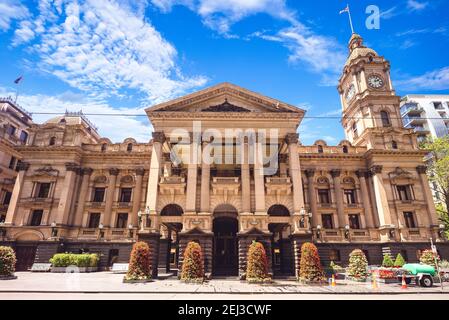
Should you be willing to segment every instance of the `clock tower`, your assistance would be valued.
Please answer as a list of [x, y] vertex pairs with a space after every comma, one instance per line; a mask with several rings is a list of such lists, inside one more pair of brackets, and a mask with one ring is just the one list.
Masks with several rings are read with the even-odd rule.
[[390, 77], [390, 63], [371, 48], [366, 47], [363, 43], [363, 39], [360, 35], [353, 33], [349, 42], [349, 55], [345, 64], [343, 72], [338, 85], [338, 90], [340, 94], [342, 107], [342, 122], [347, 140], [356, 146], [365, 146], [369, 149], [382, 149], [386, 150], [401, 149], [417, 149], [417, 143], [416, 138], [411, 129], [407, 129], [403, 127], [400, 111], [400, 97], [396, 95]]

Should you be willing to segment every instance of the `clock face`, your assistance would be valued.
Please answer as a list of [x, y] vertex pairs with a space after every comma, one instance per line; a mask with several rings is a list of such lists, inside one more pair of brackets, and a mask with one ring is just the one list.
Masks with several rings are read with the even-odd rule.
[[347, 101], [350, 101], [353, 97], [355, 93], [355, 88], [354, 84], [351, 84], [348, 88], [346, 92], [346, 95], [345, 96]]
[[383, 79], [380, 76], [376, 75], [372, 75], [368, 77], [368, 84], [370, 87], [378, 89], [379, 88], [383, 87], [384, 83]]

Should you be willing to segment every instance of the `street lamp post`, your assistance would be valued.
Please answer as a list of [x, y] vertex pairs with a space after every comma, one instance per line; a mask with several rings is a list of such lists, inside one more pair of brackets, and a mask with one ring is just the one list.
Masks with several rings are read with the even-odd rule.
[[322, 233], [321, 230], [322, 229], [321, 225], [317, 225], [316, 228], [316, 236], [318, 240], [321, 240]]
[[101, 222], [98, 227], [99, 229], [99, 233], [100, 239], [103, 239], [104, 237], [104, 226]]
[[344, 229], [345, 229], [344, 233], [345, 239], [350, 240], [350, 227], [349, 225], [345, 225]]
[[129, 224], [128, 227], [129, 233], [129, 237], [132, 239], [134, 237], [134, 233], [133, 230], [134, 226], [131, 224]]
[[6, 235], [6, 231], [7, 231], [4, 225], [4, 222], [0, 222], [0, 233], [2, 240], [3, 241]]
[[58, 236], [58, 232], [57, 225], [55, 221], [54, 220], [51, 224], [51, 236], [52, 238], [56, 238]]

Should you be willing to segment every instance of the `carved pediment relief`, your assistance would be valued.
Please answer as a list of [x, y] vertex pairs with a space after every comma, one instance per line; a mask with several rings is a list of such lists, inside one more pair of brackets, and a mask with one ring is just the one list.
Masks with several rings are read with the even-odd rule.
[[37, 169], [34, 171], [34, 175], [38, 176], [42, 176], [45, 175], [57, 177], [59, 174], [59, 170], [55, 169], [50, 165], [46, 165], [42, 167]]
[[102, 175], [101, 176], [97, 176], [94, 180], [94, 183], [106, 183], [107, 181], [107, 180], [106, 176]]
[[403, 169], [399, 167], [397, 167], [394, 171], [390, 172], [389, 175], [392, 180], [409, 180], [413, 179], [413, 174], [410, 172]]
[[213, 106], [211, 106], [202, 110], [204, 112], [249, 112], [251, 111], [242, 107], [237, 106], [233, 104], [229, 103], [227, 99], [225, 99], [225, 102], [221, 104]]

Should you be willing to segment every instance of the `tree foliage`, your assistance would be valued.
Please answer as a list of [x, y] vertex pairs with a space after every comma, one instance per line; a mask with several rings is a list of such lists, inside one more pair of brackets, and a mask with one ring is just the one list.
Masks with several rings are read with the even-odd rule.
[[304, 281], [321, 281], [324, 279], [324, 275], [317, 247], [314, 244], [306, 242], [301, 247], [301, 254], [299, 276], [299, 280]]
[[136, 242], [133, 247], [130, 257], [130, 259], [128, 271], [125, 277], [126, 280], [147, 280], [151, 279], [151, 255], [150, 248], [146, 242]]
[[391, 256], [389, 255], [391, 254], [385, 253], [383, 256], [382, 268], [383, 267], [389, 268], [394, 266], [394, 263]]
[[265, 249], [262, 243], [253, 241], [248, 250], [247, 261], [247, 267], [246, 278], [248, 282], [260, 282], [269, 280], [268, 267], [268, 261]]
[[204, 265], [202, 249], [199, 243], [192, 241], [188, 243], [184, 253], [184, 259], [182, 265], [181, 275], [180, 279], [183, 281], [204, 281]]
[[15, 271], [16, 260], [16, 256], [14, 251], [11, 247], [5, 246], [0, 246], [0, 276], [13, 276], [13, 275]]
[[402, 267], [406, 262], [402, 255], [399, 252], [398, 255], [397, 255], [394, 263], [394, 267]]
[[362, 281], [366, 280], [366, 279], [368, 275], [368, 262], [365, 255], [363, 251], [359, 249], [355, 249], [350, 253], [348, 271], [348, 276], [353, 279]]

